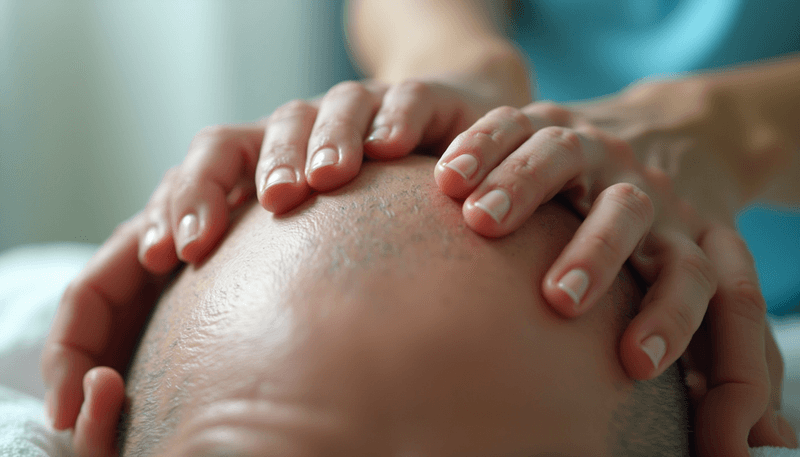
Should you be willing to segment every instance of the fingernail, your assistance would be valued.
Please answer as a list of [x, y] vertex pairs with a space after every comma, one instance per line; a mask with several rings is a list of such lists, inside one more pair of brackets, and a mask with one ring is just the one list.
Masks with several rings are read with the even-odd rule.
[[386, 126], [381, 126], [374, 129], [368, 137], [365, 142], [378, 141], [386, 141], [389, 137], [391, 132], [391, 128]]
[[145, 234], [143, 241], [143, 251], [146, 252], [153, 246], [159, 242], [163, 236], [164, 232], [159, 225], [154, 225], [149, 228]]
[[487, 213], [490, 216], [499, 224], [503, 218], [508, 212], [510, 208], [510, 199], [505, 191], [498, 189], [494, 189], [489, 192], [479, 199], [475, 204], [475, 206]]
[[199, 229], [199, 224], [198, 217], [194, 214], [191, 213], [184, 216], [181, 220], [179, 226], [179, 235], [182, 245], [179, 251], [182, 251], [184, 247], [196, 239]]
[[463, 154], [444, 164], [444, 166], [460, 174], [465, 180], [469, 180], [478, 168], [478, 162], [476, 158], [469, 154]]
[[589, 276], [583, 269], [573, 269], [564, 275], [558, 283], [557, 286], [568, 295], [571, 297], [575, 305], [575, 309], [577, 310], [589, 285]]
[[642, 341], [641, 346], [642, 350], [648, 355], [657, 370], [666, 350], [666, 344], [664, 339], [657, 335], [653, 335]]
[[316, 152], [312, 158], [309, 168], [309, 172], [310, 172], [322, 167], [332, 165], [337, 163], [339, 159], [337, 151], [331, 148], [325, 148]]
[[294, 184], [296, 181], [296, 175], [293, 169], [286, 167], [280, 167], [273, 170], [269, 175], [261, 192], [274, 185], [281, 184]]

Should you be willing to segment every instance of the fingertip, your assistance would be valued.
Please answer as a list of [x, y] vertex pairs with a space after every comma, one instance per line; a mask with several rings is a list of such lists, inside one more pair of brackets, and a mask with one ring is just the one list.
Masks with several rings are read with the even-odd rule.
[[307, 199], [310, 192], [308, 185], [286, 184], [277, 184], [266, 188], [259, 198], [259, 202], [263, 208], [275, 214], [281, 214], [294, 208]]
[[391, 126], [381, 126], [374, 129], [364, 141], [364, 154], [368, 157], [375, 159], [388, 160], [400, 158], [410, 154], [419, 144], [419, 135], [405, 127], [401, 125], [395, 125]]
[[620, 342], [620, 354], [624, 369], [630, 378], [643, 381], [649, 380], [660, 376], [665, 365], [664, 360], [668, 347], [662, 336], [651, 333], [644, 337], [640, 336], [638, 324], [635, 319], [627, 327]]
[[505, 191], [498, 189], [493, 189], [478, 199], [474, 199], [471, 195], [464, 203], [462, 211], [466, 224], [477, 233], [487, 237], [495, 238], [504, 236], [512, 232], [516, 227], [510, 224], [507, 216], [510, 211], [511, 203], [508, 195]]
[[165, 274], [175, 268], [179, 261], [173, 239], [171, 234], [152, 234], [151, 231], [159, 229], [152, 227], [148, 229], [140, 243], [140, 247], [138, 255], [140, 262], [145, 269], [151, 273], [158, 275]]
[[78, 454], [84, 456], [106, 456], [115, 454], [116, 428], [124, 400], [124, 384], [120, 375], [114, 370], [108, 367], [96, 367], [86, 373], [83, 379], [84, 401], [77, 419], [73, 438], [74, 446]]
[[310, 192], [310, 188], [301, 174], [294, 167], [281, 166], [265, 174], [261, 177], [258, 189], [258, 200], [262, 207], [271, 212], [278, 214], [285, 212], [295, 207], [304, 201], [308, 196]]
[[590, 304], [583, 300], [589, 282], [588, 275], [583, 270], [579, 270], [578, 278], [574, 278], [575, 274], [568, 273], [559, 278], [553, 272], [548, 272], [543, 280], [542, 289], [542, 293], [549, 305], [557, 312], [563, 316], [569, 318], [577, 317], [585, 313], [591, 308]]
[[468, 186], [466, 177], [454, 169], [447, 166], [446, 162], [439, 161], [434, 170], [434, 178], [441, 192], [453, 198], [462, 199], [467, 198], [474, 188], [474, 186]]

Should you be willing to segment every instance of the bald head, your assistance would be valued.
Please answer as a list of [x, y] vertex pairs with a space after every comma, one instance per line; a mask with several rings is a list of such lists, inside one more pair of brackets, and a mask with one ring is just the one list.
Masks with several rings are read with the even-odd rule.
[[518, 232], [497, 241], [480, 237], [463, 225], [459, 203], [441, 195], [432, 180], [433, 160], [422, 156], [383, 164], [367, 163], [357, 179], [337, 192], [321, 195], [288, 216], [275, 217], [254, 205], [244, 210], [218, 250], [202, 266], [187, 268], [160, 301], [137, 352], [127, 383], [131, 402], [126, 452], [154, 450], [173, 455], [312, 456], [461, 456], [612, 455], [619, 446], [619, 426], [637, 389], [616, 359], [619, 336], [642, 295], [627, 272], [623, 272], [602, 302], [578, 320], [564, 320], [552, 312], [540, 295], [541, 278], [577, 228], [579, 218], [558, 204], [544, 205]]

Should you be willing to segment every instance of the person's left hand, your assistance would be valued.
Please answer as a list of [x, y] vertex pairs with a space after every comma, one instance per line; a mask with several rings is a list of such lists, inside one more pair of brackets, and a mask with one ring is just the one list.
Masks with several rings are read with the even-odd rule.
[[[731, 227], [739, 190], [718, 161], [721, 156], [708, 151], [714, 144], [696, 135], [699, 121], [675, 109], [664, 114], [673, 116], [672, 123], [634, 109], [653, 106], [669, 90], [651, 91], [649, 98], [641, 91], [570, 109], [538, 102], [519, 110], [505, 107], [492, 111], [454, 140], [436, 167], [435, 178], [441, 190], [450, 197], [465, 198], [463, 213], [468, 226], [486, 236], [502, 236], [518, 228], [540, 204], [561, 193], [586, 219], [544, 278], [542, 292], [552, 307], [567, 318], [584, 314], [607, 290], [627, 258], [650, 286], [640, 311], [624, 333], [620, 345], [620, 360], [633, 379], [650, 379], [657, 376], [683, 354], [701, 322], [712, 299], [714, 374], [701, 420], [712, 424], [703, 431], [718, 442], [700, 455], [748, 456], [748, 434], [766, 413], [770, 387], [762, 336], [766, 310], [746, 248]], [[759, 445], [785, 445], [772, 435], [767, 440]], [[691, 121], [691, 128], [679, 129], [683, 122]], [[716, 256], [709, 258], [710, 245]], [[697, 107], [687, 100], [690, 110]]]

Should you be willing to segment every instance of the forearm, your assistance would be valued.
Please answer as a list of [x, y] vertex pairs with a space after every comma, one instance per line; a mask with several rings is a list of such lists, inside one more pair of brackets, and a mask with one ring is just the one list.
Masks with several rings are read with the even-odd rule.
[[527, 61], [503, 32], [504, 12], [500, 2], [455, 0], [449, 1], [401, 1], [352, 0], [348, 2], [347, 27], [350, 46], [355, 61], [369, 76], [388, 82], [396, 83], [410, 78], [443, 79], [462, 83], [473, 91], [479, 91], [499, 104], [521, 106], [530, 102], [530, 77]]
[[726, 145], [722, 150], [736, 153], [730, 159], [735, 172], [741, 180], [745, 199], [750, 200], [761, 197], [786, 203], [800, 203], [800, 186], [795, 178], [800, 177], [800, 54], [795, 54], [787, 58], [730, 70], [700, 75], [701, 79], [707, 82], [713, 101], [712, 113], [717, 121], [716, 136], [723, 141], [738, 143]]

